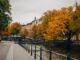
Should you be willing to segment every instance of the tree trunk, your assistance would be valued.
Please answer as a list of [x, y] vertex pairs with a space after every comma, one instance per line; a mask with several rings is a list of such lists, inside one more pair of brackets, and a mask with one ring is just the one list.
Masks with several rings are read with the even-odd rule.
[[2, 40], [2, 31], [0, 31], [0, 44]]
[[79, 33], [76, 33], [76, 40], [79, 41]]
[[0, 44], [1, 42], [1, 34], [0, 36]]
[[79, 43], [79, 32], [76, 33], [76, 39], [78, 45]]

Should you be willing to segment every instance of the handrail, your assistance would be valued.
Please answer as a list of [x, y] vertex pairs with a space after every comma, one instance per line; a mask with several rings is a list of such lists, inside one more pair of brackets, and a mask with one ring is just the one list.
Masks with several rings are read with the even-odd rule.
[[[51, 52], [53, 54], [57, 54], [55, 55], [61, 56], [67, 58], [67, 55], [58, 53], [53, 51], [47, 50], [42, 47], [42, 51], [47, 52]], [[36, 53], [36, 55], [38, 57], [42, 57], [40, 55]], [[39, 49], [41, 48], [38, 49], [38, 50], [36, 49], [36, 52], [39, 51], [41, 51]], [[70, 59], [77, 60], [79, 59], [72, 58]], [[31, 50], [33, 51], [35, 51], [35, 50]], [[46, 59], [44, 58], [43, 58], [44, 60]], [[24, 47], [23, 45], [22, 47]], [[34, 53], [35, 53], [35, 52], [32, 52]], [[30, 45], [30, 44], [29, 43], [29, 45]], [[36, 46], [37, 46], [37, 45], [36, 44]], [[25, 47], [25, 49], [26, 49], [26, 48]]]

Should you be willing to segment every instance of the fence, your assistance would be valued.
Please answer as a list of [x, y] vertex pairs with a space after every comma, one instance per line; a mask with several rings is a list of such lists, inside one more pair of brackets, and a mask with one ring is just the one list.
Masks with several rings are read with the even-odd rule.
[[[43, 46], [34, 44], [29, 44], [25, 43], [27, 44], [19, 44], [26, 49], [27, 52], [28, 50], [28, 54], [29, 52], [31, 56], [34, 56], [34, 60], [68, 60], [66, 55], [62, 54], [49, 50], [45, 49]], [[71, 60], [79, 60], [77, 59], [71, 58]]]
[[[70, 49], [69, 51], [68, 49], [67, 47], [68, 52], [68, 54], [67, 55], [58, 53], [59, 52], [54, 52], [56, 51], [49, 49], [50, 50], [45, 49], [42, 45], [43, 45], [40, 41], [39, 43], [41, 43], [40, 45], [36, 44], [33, 44], [34, 42], [30, 40], [32, 39], [28, 40], [30, 39], [25, 40], [24, 38], [18, 37], [15, 38], [15, 37], [9, 39], [8, 37], [9, 40], [13, 40], [19, 44], [27, 50], [25, 51], [29, 51], [27, 52], [31, 54], [30, 55], [34, 56], [34, 60], [76, 60], [80, 60], [80, 54], [77, 56], [79, 56], [79, 59], [78, 58], [76, 59], [71, 57], [70, 51], [69, 53]], [[77, 44], [73, 43], [74, 44], [69, 43], [68, 46], [69, 46], [69, 44], [77, 46], [75, 45], [79, 45], [76, 43]], [[76, 47], [76, 48], [80, 48], [80, 45]], [[80, 52], [80, 49], [78, 49], [78, 54], [79, 52], [80, 53], [79, 50]], [[61, 44], [65, 45], [66, 43], [63, 44], [62, 42]], [[75, 41], [74, 40], [74, 42], [75, 42]], [[78, 41], [78, 43], [79, 43], [79, 42]], [[55, 43], [54, 42], [54, 44], [55, 44]], [[59, 43], [58, 42], [58, 44], [59, 44]], [[69, 47], [69, 48], [70, 48], [71, 47]], [[69, 58], [70, 59], [68, 59], [68, 58]]]

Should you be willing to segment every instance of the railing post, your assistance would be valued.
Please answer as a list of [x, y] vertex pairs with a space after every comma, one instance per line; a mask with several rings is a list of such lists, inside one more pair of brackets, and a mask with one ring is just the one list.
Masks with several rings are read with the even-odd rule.
[[42, 45], [40, 48], [40, 60], [42, 60]]
[[33, 51], [32, 47], [32, 43], [31, 46], [31, 56], [32, 54], [32, 49]]
[[36, 60], [36, 43], [35, 46], [34, 55], [34, 59]]
[[30, 53], [30, 47], [28, 43], [28, 53]]
[[52, 53], [50, 48], [49, 53], [49, 60], [52, 60]]
[[71, 55], [72, 57], [72, 49], [70, 41], [66, 44], [68, 44], [67, 49], [67, 60], [72, 60]]

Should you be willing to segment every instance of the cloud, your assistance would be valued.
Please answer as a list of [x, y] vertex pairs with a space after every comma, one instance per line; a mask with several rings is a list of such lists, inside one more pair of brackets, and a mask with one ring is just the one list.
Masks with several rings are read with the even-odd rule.
[[[25, 23], [29, 22], [33, 20], [33, 16], [34, 18], [35, 16], [39, 18], [46, 10], [53, 9], [54, 8], [55, 9], [59, 9], [59, 8], [72, 5], [72, 1], [74, 0], [10, 0], [10, 2], [12, 6], [12, 15], [13, 21], [18, 21], [22, 23]], [[24, 21], [25, 21], [26, 22], [24, 22]]]

